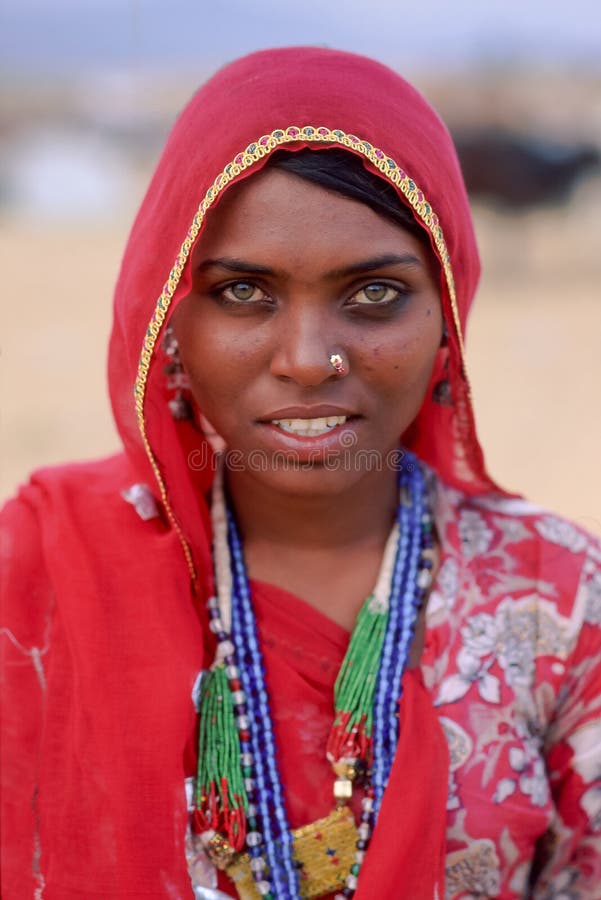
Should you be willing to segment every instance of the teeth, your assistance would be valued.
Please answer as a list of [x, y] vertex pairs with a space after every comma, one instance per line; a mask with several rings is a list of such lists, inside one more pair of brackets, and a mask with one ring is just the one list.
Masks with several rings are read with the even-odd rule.
[[324, 434], [336, 427], [344, 424], [347, 420], [347, 416], [330, 416], [308, 419], [302, 419], [298, 418], [290, 419], [273, 420], [272, 423], [286, 432], [302, 436], [314, 436]]

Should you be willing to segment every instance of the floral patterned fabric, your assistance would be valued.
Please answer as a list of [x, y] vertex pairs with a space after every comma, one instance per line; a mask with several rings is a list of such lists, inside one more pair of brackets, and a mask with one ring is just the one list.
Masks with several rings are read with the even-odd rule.
[[451, 762], [449, 775], [446, 900], [473, 900], [485, 898], [548, 900], [600, 900], [601, 891], [601, 547], [596, 540], [567, 521], [544, 513], [522, 500], [498, 497], [469, 498], [450, 488], [438, 488], [436, 517], [442, 546], [440, 570], [428, 605], [428, 624], [421, 668], [449, 744]]

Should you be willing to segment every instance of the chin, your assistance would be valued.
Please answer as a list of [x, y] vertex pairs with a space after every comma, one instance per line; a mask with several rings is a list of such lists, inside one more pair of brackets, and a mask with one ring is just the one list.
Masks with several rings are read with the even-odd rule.
[[[291, 497], [326, 498], [351, 490], [365, 479], [382, 477], [382, 454], [374, 454], [339, 456], [335, 455], [316, 460], [303, 461], [293, 457], [279, 457], [269, 461], [265, 459], [260, 467], [249, 465], [242, 470], [244, 480], [251, 479], [265, 488]], [[236, 473], [236, 466], [230, 468], [230, 474]]]

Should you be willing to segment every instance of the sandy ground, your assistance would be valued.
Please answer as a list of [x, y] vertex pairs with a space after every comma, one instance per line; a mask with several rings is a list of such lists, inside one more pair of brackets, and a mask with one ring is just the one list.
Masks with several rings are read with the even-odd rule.
[[[579, 193], [569, 208], [512, 219], [480, 209], [476, 221], [483, 253], [485, 274], [468, 335], [468, 358], [479, 429], [492, 473], [503, 484], [601, 534], [601, 421], [599, 395], [601, 384], [601, 242], [599, 185]], [[110, 297], [128, 227], [126, 220], [108, 226], [80, 225], [43, 227], [30, 224], [2, 222], [5, 268], [1, 357], [2, 460], [0, 497], [8, 497], [33, 468], [57, 462], [106, 454], [120, 447], [112, 423], [105, 385], [105, 355], [111, 315]]]

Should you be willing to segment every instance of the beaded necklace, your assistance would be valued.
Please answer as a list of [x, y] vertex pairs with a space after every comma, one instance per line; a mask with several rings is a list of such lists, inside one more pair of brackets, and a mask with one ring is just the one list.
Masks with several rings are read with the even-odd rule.
[[[260, 647], [240, 538], [234, 516], [226, 505], [221, 464], [215, 478], [212, 509], [216, 595], [208, 601], [210, 627], [217, 640], [215, 662], [201, 684], [198, 776], [193, 824], [211, 860], [234, 878], [240, 897], [286, 900], [318, 896], [338, 889], [337, 900], [353, 897], [392, 765], [398, 738], [398, 702], [417, 615], [431, 581], [433, 562], [432, 519], [426, 503], [426, 487], [421, 466], [412, 454], [405, 452], [399, 476], [399, 500], [396, 521], [387, 542], [376, 586], [360, 611], [334, 689], [334, 721], [325, 750], [335, 776], [333, 791], [337, 810], [316, 825], [334, 829], [342, 842], [354, 843], [346, 876], [339, 874], [333, 884], [311, 876], [311, 855], [302, 844], [312, 825], [292, 832], [288, 824]], [[356, 783], [364, 788], [360, 825], [356, 828], [348, 806]]]

